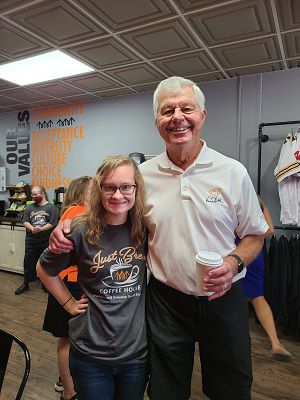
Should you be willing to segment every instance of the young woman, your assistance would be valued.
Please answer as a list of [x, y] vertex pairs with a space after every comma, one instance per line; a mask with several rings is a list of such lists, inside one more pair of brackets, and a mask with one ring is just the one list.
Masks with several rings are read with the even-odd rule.
[[[272, 311], [264, 296], [264, 274], [265, 260], [264, 251], [261, 250], [256, 259], [248, 266], [246, 276], [241, 281], [244, 293], [253, 306], [257, 317], [268, 336], [272, 346], [271, 357], [277, 360], [284, 361], [288, 361], [292, 358], [292, 354], [286, 350], [282, 343], [279, 341], [273, 316]], [[269, 230], [265, 234], [266, 237], [274, 235], [274, 227], [270, 213], [264, 201], [259, 196], [259, 200], [265, 219], [269, 226]]]
[[[47, 307], [44, 320], [43, 329], [51, 333], [56, 337], [58, 337], [57, 350], [58, 366], [60, 378], [55, 385], [55, 390], [59, 391], [63, 391], [63, 395], [60, 400], [76, 400], [76, 393], [74, 389], [74, 385], [69, 368], [69, 352], [70, 348], [69, 335], [69, 329], [68, 325], [71, 315], [65, 311], [53, 296], [49, 292]], [[71, 181], [64, 200], [61, 211], [62, 215], [60, 221], [68, 219], [72, 220], [75, 218], [84, 214], [89, 206], [91, 183], [91, 177], [87, 176], [82, 176]], [[77, 266], [73, 265], [63, 271], [59, 274], [60, 278], [64, 280], [66, 286], [74, 298], [81, 299], [82, 291], [77, 282]]]
[[15, 290], [15, 294], [19, 295], [29, 290], [29, 283], [35, 281], [37, 277], [36, 272], [36, 264], [44, 249], [48, 247], [49, 237], [52, 231], [57, 224], [59, 216], [58, 208], [53, 204], [49, 203], [46, 191], [43, 186], [38, 185], [31, 188], [31, 196], [34, 203], [26, 206], [23, 217], [23, 224], [26, 228], [25, 248], [24, 265], [24, 280], [22, 285]]
[[[76, 223], [69, 237], [73, 243], [74, 248], [69, 254], [52, 254], [48, 249], [43, 253], [37, 266], [38, 274], [48, 289], [68, 313], [77, 317], [70, 319], [69, 328], [71, 346], [70, 355], [70, 368], [79, 400], [121, 400], [142, 400], [148, 376], [146, 328], [145, 321], [146, 255], [147, 246], [144, 219], [144, 187], [142, 177], [135, 162], [130, 158], [122, 156], [108, 157], [99, 168], [94, 179], [91, 194], [90, 209], [81, 220]], [[78, 282], [87, 297], [75, 300], [65, 285], [57, 276], [60, 271], [72, 264], [78, 265]]]

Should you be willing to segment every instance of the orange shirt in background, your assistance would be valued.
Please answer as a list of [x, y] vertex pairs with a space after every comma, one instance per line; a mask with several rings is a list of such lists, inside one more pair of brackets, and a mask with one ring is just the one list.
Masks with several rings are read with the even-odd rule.
[[[60, 219], [60, 221], [66, 220], [67, 219], [71, 219], [71, 220], [78, 216], [83, 215], [86, 211], [86, 206], [82, 204], [83, 205], [80, 205], [70, 206], [63, 214]], [[75, 266], [71, 266], [64, 270], [60, 272], [59, 276], [63, 279], [67, 276], [68, 276], [67, 280], [71, 282], [77, 282], [77, 276], [78, 272], [76, 264]]]

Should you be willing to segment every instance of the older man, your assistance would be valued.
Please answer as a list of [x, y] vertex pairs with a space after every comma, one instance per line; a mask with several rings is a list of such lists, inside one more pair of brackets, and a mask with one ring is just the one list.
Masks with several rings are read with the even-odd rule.
[[[140, 166], [146, 184], [147, 222], [149, 233], [149, 253], [148, 260], [152, 275], [149, 283], [147, 315], [150, 329], [150, 347], [151, 375], [148, 393], [152, 400], [186, 400], [190, 397], [195, 343], [199, 343], [201, 363], [203, 392], [212, 400], [249, 400], [252, 380], [251, 355], [246, 302], [238, 282], [232, 283], [238, 273], [255, 258], [262, 246], [264, 235], [268, 228], [259, 206], [253, 186], [245, 168], [238, 162], [210, 149], [199, 136], [206, 117], [203, 92], [191, 81], [178, 77], [172, 77], [160, 82], [154, 94], [154, 110], [157, 128], [166, 145], [166, 151]], [[218, 252], [223, 258], [223, 265], [212, 269], [203, 289], [214, 293], [209, 296], [201, 296], [197, 287], [195, 255], [201, 250]], [[57, 229], [52, 240], [53, 251], [64, 250], [67, 245]], [[241, 238], [240, 244], [235, 245], [236, 234]]]
[[[191, 378], [193, 367], [195, 342], [199, 342], [203, 391], [211, 400], [249, 400], [252, 380], [250, 344], [247, 307], [239, 283], [233, 283], [233, 277], [255, 258], [262, 246], [264, 235], [268, 228], [260, 209], [255, 191], [245, 168], [238, 162], [210, 149], [199, 136], [206, 117], [203, 94], [193, 82], [179, 77], [172, 77], [160, 82], [154, 94], [154, 110], [157, 128], [166, 145], [166, 151], [140, 166], [145, 182], [148, 209], [146, 217], [149, 230], [149, 264], [152, 274], [149, 284], [147, 313], [150, 330], [151, 372], [149, 395], [152, 400], [187, 400], [190, 396]], [[224, 262], [220, 267], [213, 269], [206, 283], [206, 289], [215, 293], [209, 297], [198, 295], [195, 256], [200, 249], [216, 252], [222, 255]], [[236, 234], [242, 239], [236, 247], [235, 242]]]

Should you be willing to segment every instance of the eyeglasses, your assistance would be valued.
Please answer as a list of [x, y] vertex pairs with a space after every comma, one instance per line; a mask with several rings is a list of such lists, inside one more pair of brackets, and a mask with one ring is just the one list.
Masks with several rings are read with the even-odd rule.
[[136, 185], [134, 184], [129, 185], [123, 184], [125, 185], [120, 185], [119, 187], [112, 185], [106, 184], [104, 184], [100, 186], [103, 193], [109, 195], [113, 195], [118, 189], [122, 195], [132, 195], [135, 189], [136, 189]]

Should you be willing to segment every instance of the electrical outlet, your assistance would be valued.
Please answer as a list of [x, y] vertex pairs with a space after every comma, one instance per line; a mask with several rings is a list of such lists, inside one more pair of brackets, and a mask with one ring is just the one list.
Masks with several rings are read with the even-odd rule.
[[9, 245], [9, 249], [12, 254], [15, 254], [15, 243], [10, 243]]

